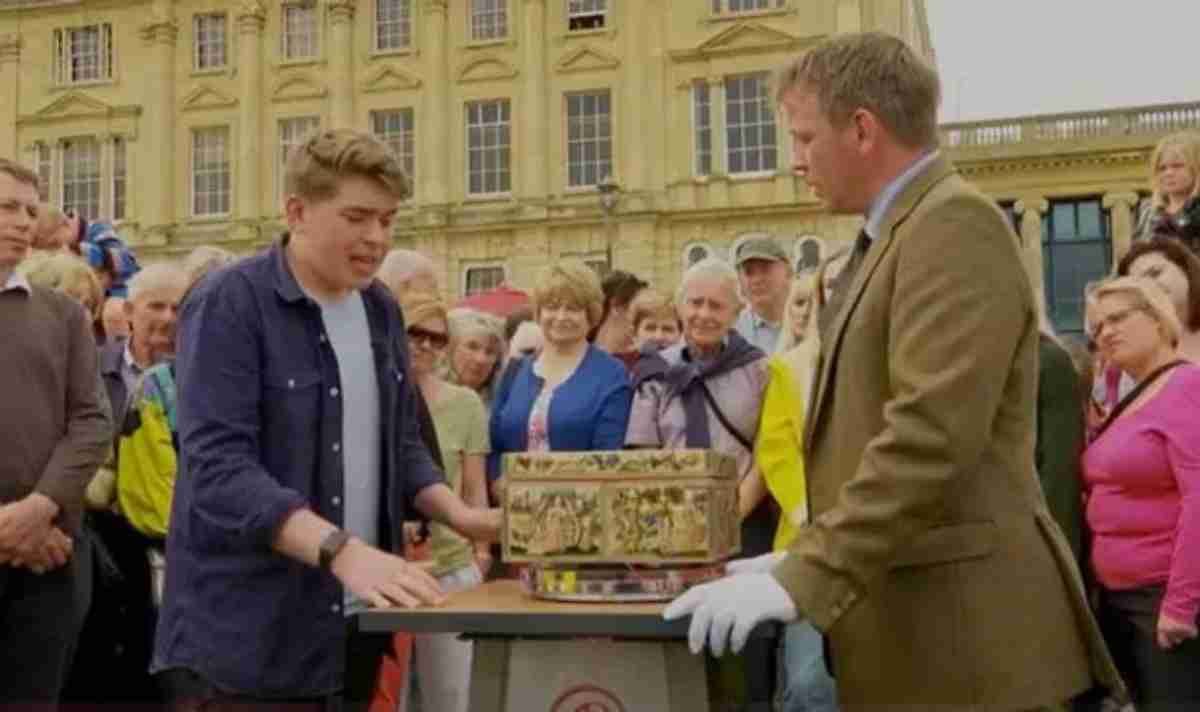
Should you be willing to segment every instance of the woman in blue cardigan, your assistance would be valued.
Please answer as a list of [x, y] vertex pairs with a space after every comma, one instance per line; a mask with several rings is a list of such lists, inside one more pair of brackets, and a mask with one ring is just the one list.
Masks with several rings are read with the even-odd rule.
[[544, 269], [533, 292], [534, 315], [545, 336], [542, 353], [521, 359], [506, 369], [494, 399], [490, 423], [492, 446], [488, 475], [493, 482], [499, 477], [503, 453], [511, 452], [617, 450], [623, 447], [633, 394], [626, 369], [619, 361], [587, 342], [587, 334], [599, 322], [604, 300], [598, 277], [591, 268], [576, 260], [565, 260]]

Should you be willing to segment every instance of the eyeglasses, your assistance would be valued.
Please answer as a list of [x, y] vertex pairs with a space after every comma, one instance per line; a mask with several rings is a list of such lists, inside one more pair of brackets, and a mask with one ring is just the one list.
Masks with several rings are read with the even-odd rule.
[[1125, 309], [1116, 311], [1096, 321], [1093, 325], [1091, 337], [1094, 341], [1099, 341], [1100, 337], [1106, 329], [1119, 326], [1125, 322], [1131, 315], [1137, 312], [1144, 311], [1144, 307], [1134, 306]]
[[448, 345], [449, 339], [447, 333], [432, 331], [414, 326], [407, 329], [410, 342], [417, 344], [422, 342], [429, 348], [436, 350], [444, 349]]

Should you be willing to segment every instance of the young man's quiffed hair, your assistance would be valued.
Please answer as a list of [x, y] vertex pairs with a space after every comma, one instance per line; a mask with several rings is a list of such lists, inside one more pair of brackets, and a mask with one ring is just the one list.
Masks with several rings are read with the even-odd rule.
[[775, 77], [775, 98], [779, 103], [793, 90], [799, 88], [815, 93], [822, 111], [835, 127], [843, 127], [857, 109], [865, 109], [876, 115], [899, 141], [910, 148], [934, 147], [938, 144], [937, 109], [941, 99], [941, 87], [936, 71], [901, 39], [882, 33], [863, 33], [838, 36], [821, 43], [781, 69]]
[[411, 196], [411, 187], [398, 159], [385, 143], [366, 133], [345, 129], [320, 131], [290, 153], [286, 167], [284, 183], [286, 195], [295, 195], [307, 200], [325, 200], [336, 196], [339, 182], [346, 177], [360, 176], [373, 180], [399, 200], [403, 200]]
[[17, 181], [37, 188], [39, 185], [39, 177], [34, 171], [21, 164], [11, 160], [0, 157], [0, 173], [6, 174]]

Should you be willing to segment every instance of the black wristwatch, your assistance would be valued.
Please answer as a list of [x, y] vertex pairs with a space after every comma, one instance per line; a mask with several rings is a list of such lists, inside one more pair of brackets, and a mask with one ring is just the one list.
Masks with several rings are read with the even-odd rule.
[[335, 558], [350, 540], [351, 534], [344, 530], [339, 529], [333, 531], [324, 538], [320, 544], [318, 561], [320, 569], [331, 570], [332, 564]]

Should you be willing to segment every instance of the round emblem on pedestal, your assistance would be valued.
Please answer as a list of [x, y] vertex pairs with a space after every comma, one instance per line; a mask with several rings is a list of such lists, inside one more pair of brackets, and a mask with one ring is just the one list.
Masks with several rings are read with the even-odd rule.
[[626, 712], [625, 707], [617, 697], [607, 690], [591, 685], [581, 685], [568, 689], [557, 698], [552, 705], [549, 712]]

